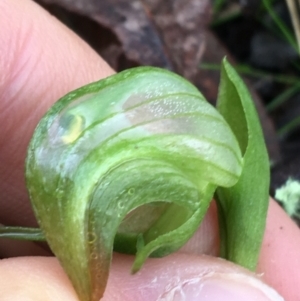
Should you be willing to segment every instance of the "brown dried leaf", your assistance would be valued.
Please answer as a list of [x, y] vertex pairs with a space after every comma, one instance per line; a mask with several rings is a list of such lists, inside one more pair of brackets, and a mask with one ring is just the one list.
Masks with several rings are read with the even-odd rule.
[[112, 31], [117, 37], [120, 42], [128, 60], [135, 62], [136, 65], [151, 65], [169, 69], [173, 69], [165, 50], [159, 34], [156, 28], [148, 16], [142, 3], [138, 0], [126, 1], [128, 0], [112, 0], [108, 1], [88, 0], [40, 0], [44, 4], [55, 4], [79, 15], [86, 16]]
[[179, 1], [167, 0], [163, 1], [157, 0], [142, 0], [149, 8], [152, 13], [154, 21], [159, 29], [168, 52], [171, 56], [175, 71], [193, 82], [194, 77], [198, 74], [199, 70], [198, 67], [205, 48], [205, 36], [208, 24], [211, 16], [210, 1], [208, 0], [193, 0]]

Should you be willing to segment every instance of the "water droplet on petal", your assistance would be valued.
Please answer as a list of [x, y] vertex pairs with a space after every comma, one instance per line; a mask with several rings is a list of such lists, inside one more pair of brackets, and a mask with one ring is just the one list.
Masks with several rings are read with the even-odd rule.
[[134, 189], [133, 187], [129, 189], [128, 192], [129, 195], [133, 195], [135, 192], [135, 187]]
[[88, 242], [89, 244], [93, 244], [95, 242], [96, 238], [96, 234], [93, 232], [88, 232]]

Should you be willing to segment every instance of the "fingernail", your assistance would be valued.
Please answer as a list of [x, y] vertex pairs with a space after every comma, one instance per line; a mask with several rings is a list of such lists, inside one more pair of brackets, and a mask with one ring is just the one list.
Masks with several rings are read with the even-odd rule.
[[245, 276], [240, 274], [228, 274], [212, 273], [203, 277], [190, 279], [167, 289], [164, 294], [163, 293], [157, 301], [242, 301], [284, 301], [284, 299], [273, 289], [254, 277]]

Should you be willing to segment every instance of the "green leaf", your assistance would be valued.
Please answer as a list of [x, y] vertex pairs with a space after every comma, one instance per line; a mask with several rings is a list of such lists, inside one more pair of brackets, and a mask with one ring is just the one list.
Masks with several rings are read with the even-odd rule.
[[195, 87], [182, 78], [172, 73], [158, 68], [141, 67], [122, 72], [111, 77], [73, 91], [58, 101], [42, 119], [35, 132], [29, 147], [26, 168], [27, 185], [37, 219], [51, 248], [65, 269], [82, 301], [99, 301], [104, 291], [109, 271], [113, 247], [116, 251], [136, 254], [133, 273], [140, 268], [148, 256], [164, 256], [180, 248], [195, 232], [204, 216], [217, 186], [230, 187], [237, 182], [241, 173], [243, 162], [239, 145], [229, 126], [217, 110], [208, 103]]
[[223, 257], [252, 270], [256, 267], [264, 232], [268, 205], [269, 181], [270, 181], [268, 156], [260, 124], [254, 104], [248, 91], [245, 85], [239, 76], [225, 58], [222, 65], [221, 80], [217, 108], [228, 123], [237, 138], [243, 155], [244, 163], [242, 173], [237, 183], [231, 188], [217, 188], [217, 197], [220, 223], [221, 237], [221, 253]]

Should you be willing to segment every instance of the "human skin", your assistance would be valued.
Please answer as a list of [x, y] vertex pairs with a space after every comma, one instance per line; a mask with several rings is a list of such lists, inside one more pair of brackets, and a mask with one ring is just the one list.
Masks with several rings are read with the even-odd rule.
[[[68, 92], [83, 85], [115, 73], [88, 45], [32, 1], [28, 0], [0, 0], [0, 7], [0, 192], [0, 223], [9, 225], [30, 226], [37, 226], [26, 191], [24, 177], [24, 163], [27, 146], [39, 119], [56, 100]], [[196, 234], [186, 246], [177, 253], [162, 259], [148, 259], [145, 265], [140, 272], [132, 276], [128, 273], [133, 260], [131, 256], [116, 254], [113, 260], [108, 286], [103, 301], [185, 300], [179, 298], [178, 291], [182, 289], [188, 300], [198, 300], [194, 288], [204, 287], [211, 301], [226, 300], [236, 300], [232, 296], [235, 292], [247, 295], [252, 300], [259, 295], [256, 300], [281, 300], [263, 297], [257, 291], [268, 291], [263, 282], [274, 288], [288, 301], [300, 301], [300, 289], [298, 284], [300, 277], [300, 232], [298, 228], [275, 202], [271, 200], [268, 214], [266, 230], [256, 275], [226, 261], [216, 258], [218, 246], [218, 229], [215, 204], [212, 205], [202, 225]], [[30, 257], [14, 257], [0, 261], [0, 301], [39, 300], [56, 300], [73, 301], [78, 300], [73, 288], [55, 257], [44, 257], [51, 254], [42, 247], [30, 242], [14, 242], [2, 239], [0, 243], [0, 257], [35, 255]], [[220, 299], [215, 292], [222, 294]]]

